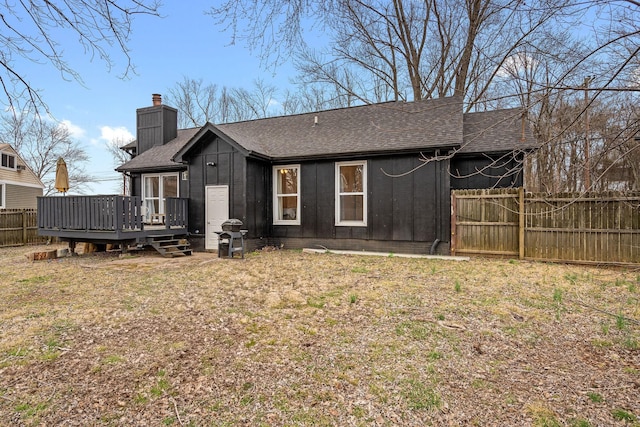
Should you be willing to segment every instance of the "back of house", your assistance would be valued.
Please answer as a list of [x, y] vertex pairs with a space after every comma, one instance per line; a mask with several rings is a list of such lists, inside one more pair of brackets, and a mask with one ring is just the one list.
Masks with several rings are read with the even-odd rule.
[[137, 140], [126, 148], [134, 157], [116, 169], [131, 178], [131, 195], [142, 197], [143, 217], [149, 222], [165, 213], [167, 198], [187, 198], [189, 207], [189, 239], [194, 249], [217, 250], [217, 232], [225, 219], [236, 218], [243, 221], [249, 250], [268, 245], [291, 248], [307, 247], [418, 253], [448, 253], [450, 236], [450, 190], [463, 188], [521, 187], [524, 154], [535, 146], [524, 124], [522, 110], [515, 109], [463, 114], [463, 98], [454, 97], [412, 102], [391, 102], [216, 125], [208, 123], [199, 128], [177, 129], [177, 109], [162, 104], [160, 95], [154, 95], [153, 106], [137, 109]]

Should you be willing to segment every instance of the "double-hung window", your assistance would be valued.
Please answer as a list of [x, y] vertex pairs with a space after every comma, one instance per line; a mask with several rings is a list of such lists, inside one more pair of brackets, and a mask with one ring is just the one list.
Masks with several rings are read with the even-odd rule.
[[2, 152], [0, 156], [0, 166], [4, 168], [12, 169], [16, 169], [16, 156], [12, 154], [8, 153]]
[[179, 197], [178, 182], [178, 173], [168, 173], [166, 174], [143, 175], [143, 194], [142, 192], [145, 220], [147, 222], [157, 222], [165, 213], [165, 199], [168, 197]]
[[284, 166], [274, 166], [273, 171], [273, 211], [274, 224], [287, 225], [300, 225], [300, 208], [301, 204], [300, 191], [300, 165], [288, 165]]
[[366, 161], [359, 161], [355, 162], [342, 162], [336, 163], [335, 213], [336, 223], [337, 226], [366, 226], [367, 222], [367, 165]]

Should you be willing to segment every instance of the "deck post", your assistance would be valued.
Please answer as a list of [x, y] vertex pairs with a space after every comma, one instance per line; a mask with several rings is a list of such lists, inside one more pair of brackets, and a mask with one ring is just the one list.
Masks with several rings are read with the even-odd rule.
[[124, 198], [121, 196], [115, 196], [114, 199], [115, 207], [114, 205], [115, 223], [115, 230], [119, 231], [123, 229], [124, 217], [125, 212], [124, 205]]

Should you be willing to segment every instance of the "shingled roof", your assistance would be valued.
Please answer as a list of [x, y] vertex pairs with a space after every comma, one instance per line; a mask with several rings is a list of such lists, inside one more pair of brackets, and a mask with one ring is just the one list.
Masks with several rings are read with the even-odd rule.
[[523, 110], [519, 108], [514, 108], [464, 114], [463, 122], [464, 128], [464, 138], [459, 153], [481, 153], [502, 152], [514, 150], [529, 150], [535, 147], [535, 141], [532, 134], [523, 117]]
[[163, 145], [157, 145], [146, 151], [138, 155], [126, 163], [117, 168], [115, 170], [121, 172], [136, 171], [155, 171], [185, 169], [183, 165], [172, 160], [175, 154], [189, 142], [201, 128], [179, 129], [176, 138]]
[[218, 125], [218, 128], [248, 151], [255, 152], [274, 159], [311, 158], [332, 156], [407, 151], [414, 151], [423, 149], [459, 146], [462, 139], [462, 99], [457, 97], [416, 102], [390, 102], [250, 121]]
[[237, 145], [248, 154], [268, 159], [284, 161], [297, 159], [332, 158], [363, 155], [423, 151], [435, 149], [459, 149], [461, 153], [501, 152], [532, 147], [530, 134], [526, 134], [523, 141], [520, 110], [500, 110], [488, 112], [462, 114], [463, 101], [460, 96], [412, 102], [389, 102], [309, 113], [216, 125], [208, 124], [200, 128], [179, 130], [177, 138], [164, 145], [156, 146], [142, 153], [116, 170], [121, 171], [168, 170], [184, 167], [180, 160], [198, 141], [204, 131], [210, 131]]

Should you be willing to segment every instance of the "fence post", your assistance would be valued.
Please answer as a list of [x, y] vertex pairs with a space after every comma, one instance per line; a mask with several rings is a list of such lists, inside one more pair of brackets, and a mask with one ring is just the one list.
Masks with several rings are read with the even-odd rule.
[[22, 209], [22, 242], [25, 246], [28, 242], [27, 225], [27, 213], [25, 209]]
[[456, 207], [456, 203], [455, 190], [451, 192], [451, 231], [450, 252], [452, 256], [455, 256], [456, 250], [456, 211], [457, 211]]
[[519, 205], [519, 259], [524, 259], [525, 255], [525, 196], [524, 187], [519, 187], [518, 191]]

